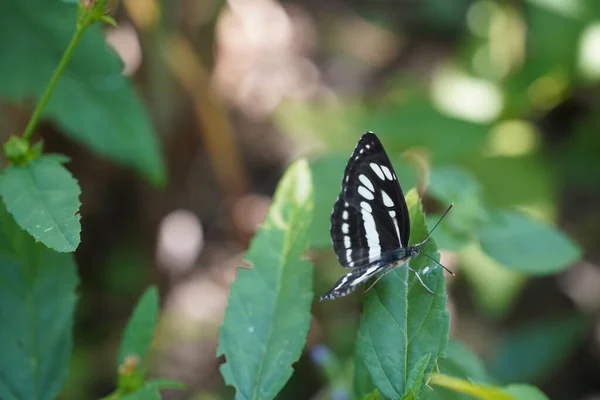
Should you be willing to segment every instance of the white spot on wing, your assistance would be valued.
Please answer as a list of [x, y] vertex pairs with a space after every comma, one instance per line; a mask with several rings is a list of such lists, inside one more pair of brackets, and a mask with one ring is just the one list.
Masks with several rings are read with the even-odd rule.
[[380, 266], [372, 266], [367, 269], [361, 276], [354, 280], [350, 285], [355, 286], [367, 280], [372, 276], [376, 274], [381, 268]]
[[344, 244], [345, 248], [350, 248], [351, 246], [351, 241], [349, 236], [344, 236]]
[[353, 265], [352, 256], [352, 249], [347, 249], [346, 252], [346, 256], [347, 262], [348, 260], [351, 267]]
[[371, 168], [381, 180], [385, 180], [385, 178], [384, 174], [379, 165], [378, 165], [374, 163], [371, 163], [369, 164]]
[[374, 198], [374, 194], [365, 187], [361, 185], [361, 186], [358, 187], [358, 193], [364, 198], [368, 200], [373, 200]]
[[370, 204], [364, 201], [360, 203], [361, 208], [364, 210], [370, 212], [368, 213], [372, 213], [372, 208]]
[[381, 192], [382, 197], [384, 205], [387, 207], [393, 207], [394, 205], [394, 203], [387, 193], [382, 189]]
[[359, 177], [360, 182], [367, 187], [370, 191], [374, 192], [375, 190], [373, 185], [366, 175], [362, 174], [360, 174]]
[[389, 214], [394, 224], [395, 229], [397, 234], [398, 242], [400, 243], [400, 247], [402, 247], [401, 242], [402, 244], [402, 239], [399, 230], [398, 222], [396, 218], [396, 212], [394, 211], [389, 211]]
[[[363, 209], [361, 212], [363, 218], [364, 228], [368, 246], [370, 249], [378, 247], [380, 242], [379, 237], [378, 231], [377, 231], [374, 219], [371, 213]], [[369, 253], [369, 261], [371, 262], [377, 259]]]
[[342, 218], [345, 220], [347, 220], [349, 216], [348, 211], [344, 210], [342, 214]]
[[348, 234], [349, 230], [349, 224], [345, 223], [343, 223], [341, 227], [344, 234]]
[[388, 180], [393, 180], [393, 177], [391, 172], [388, 167], [384, 166], [381, 166], [381, 168], [383, 171], [385, 175]]

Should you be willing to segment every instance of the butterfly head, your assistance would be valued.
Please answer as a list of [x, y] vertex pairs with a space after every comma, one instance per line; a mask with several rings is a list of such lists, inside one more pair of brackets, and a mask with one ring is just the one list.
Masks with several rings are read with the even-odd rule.
[[420, 246], [418, 245], [412, 245], [414, 246], [410, 246], [406, 249], [406, 253], [409, 258], [414, 258], [418, 256], [420, 254], [421, 250]]

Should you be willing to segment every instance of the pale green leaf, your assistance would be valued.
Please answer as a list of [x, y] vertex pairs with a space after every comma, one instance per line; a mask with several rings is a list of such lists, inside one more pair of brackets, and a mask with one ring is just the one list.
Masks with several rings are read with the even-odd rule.
[[79, 196], [81, 192], [78, 183], [67, 169], [61, 164], [64, 160], [54, 156], [42, 156], [23, 165], [14, 165], [3, 169], [0, 181], [0, 194], [8, 211], [12, 214], [18, 224], [36, 239], [50, 248], [60, 252], [70, 252], [75, 251], [80, 241], [80, 234], [81, 228], [79, 210], [80, 204]]
[[491, 257], [506, 266], [524, 273], [535, 275], [553, 274], [565, 269], [580, 258], [581, 254], [580, 248], [562, 232], [556, 228], [517, 212], [497, 210], [489, 213], [489, 218], [480, 229], [480, 241], [482, 249]]
[[[434, 374], [430, 380], [431, 384], [449, 389], [453, 391], [467, 395], [467, 399], [494, 400], [547, 400], [547, 397], [537, 388], [527, 385], [522, 384], [514, 385], [510, 385], [506, 387], [499, 387], [495, 386], [470, 382], [466, 380], [452, 377], [447, 375], [439, 374]], [[456, 397], [447, 397], [451, 399]]]
[[433, 385], [439, 386], [470, 396], [470, 398], [474, 398], [484, 400], [515, 400], [512, 396], [504, 391], [500, 388], [492, 385], [474, 383], [466, 380], [453, 377], [441, 374], [434, 374], [430, 379], [429, 383]]
[[[121, 73], [122, 63], [114, 52], [109, 49], [103, 36], [100, 24], [94, 24], [85, 33], [65, 71], [58, 83], [44, 114], [56, 121], [68, 135], [102, 155], [136, 168], [156, 183], [163, 182], [165, 174], [164, 166], [155, 132], [150, 122], [149, 117], [127, 78]], [[32, 99], [39, 99], [64, 52], [75, 29], [77, 6], [58, 1], [36, 0], [8, 0], [0, 2], [0, 59], [11, 61], [0, 63], [0, 94], [9, 99], [30, 104]]]
[[73, 316], [76, 299], [75, 292], [78, 281], [76, 266], [71, 254], [58, 253], [49, 249], [40, 243], [36, 243], [33, 238], [19, 227], [4, 206], [0, 206], [0, 326], [0, 343], [2, 343], [2, 355], [0, 359], [0, 399], [39, 400], [51, 400], [55, 398], [67, 376], [69, 359], [71, 353]]
[[[424, 282], [434, 291], [434, 295], [429, 294], [421, 285], [413, 273], [404, 268], [396, 268], [377, 283], [365, 296], [363, 314], [361, 321], [357, 346], [359, 353], [364, 359], [374, 384], [385, 397], [392, 398], [401, 398], [411, 389], [409, 379], [411, 372], [426, 354], [431, 355], [424, 374], [429, 374], [433, 369], [438, 357], [444, 357], [448, 340], [449, 318], [446, 307], [445, 280], [443, 270], [425, 256], [422, 255], [411, 261], [411, 267], [420, 272]], [[421, 204], [416, 191], [412, 189], [406, 197], [411, 217], [411, 243], [415, 243], [424, 238], [427, 232]], [[435, 240], [430, 240], [422, 247], [422, 251], [439, 260]]]
[[146, 290], [138, 302], [127, 324], [119, 350], [117, 362], [117, 367], [122, 364], [128, 355], [134, 355], [139, 357], [142, 366], [144, 366], [148, 350], [152, 341], [157, 320], [159, 308], [159, 299], [157, 287], [153, 286]]
[[292, 364], [297, 361], [305, 344], [311, 316], [310, 309], [312, 298], [312, 267], [310, 262], [302, 260], [302, 254], [307, 250], [309, 242], [308, 233], [311, 220], [313, 204], [311, 174], [307, 162], [301, 159], [289, 168], [280, 182], [265, 222], [252, 242], [246, 257], [251, 264], [250, 268], [239, 268], [237, 278], [231, 287], [224, 323], [220, 328], [218, 354], [224, 354], [227, 362], [220, 367], [226, 383], [236, 388], [236, 399], [255, 399], [268, 400], [274, 398], [292, 374]]

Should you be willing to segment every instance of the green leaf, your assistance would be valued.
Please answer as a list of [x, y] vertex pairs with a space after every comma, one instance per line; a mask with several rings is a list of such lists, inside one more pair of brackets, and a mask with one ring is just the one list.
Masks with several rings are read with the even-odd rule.
[[5, 399], [51, 400], [55, 398], [67, 376], [69, 359], [72, 346], [71, 334], [76, 297], [75, 292], [78, 281], [76, 267], [72, 255], [52, 251], [40, 243], [36, 243], [32, 237], [21, 229], [4, 207], [0, 206], [0, 327], [0, 342], [2, 346], [0, 361], [0, 398]]
[[156, 379], [151, 379], [145, 382], [144, 385], [145, 387], [158, 388], [156, 389], [167, 388], [176, 388], [183, 389], [188, 386], [184, 383], [173, 379], [163, 378], [154, 378]]
[[547, 396], [537, 388], [529, 385], [523, 384], [513, 384], [505, 387], [505, 391], [513, 396], [514, 400], [548, 400]]
[[355, 399], [362, 399], [366, 397], [372, 396], [374, 392], [379, 393], [374, 386], [372, 381], [368, 370], [360, 353], [357, 351], [355, 352], [354, 369], [353, 392]]
[[489, 214], [490, 218], [484, 224], [479, 232], [482, 249], [493, 258], [505, 266], [527, 274], [536, 275], [552, 274], [565, 269], [582, 256], [580, 248], [558, 229], [536, 220], [532, 219], [521, 213], [510, 211], [494, 211]]
[[489, 373], [502, 383], [517, 382], [531, 382], [543, 376], [557, 366], [576, 349], [589, 325], [587, 320], [584, 316], [577, 314], [570, 314], [542, 321], [538, 321], [516, 329], [508, 333], [498, 344], [488, 363]]
[[128, 355], [136, 355], [140, 360], [143, 367], [145, 363], [147, 353], [152, 341], [157, 320], [159, 308], [159, 300], [158, 291], [155, 286], [150, 286], [144, 293], [138, 302], [133, 313], [128, 322], [119, 350], [117, 362], [117, 367], [121, 366]]
[[431, 384], [443, 387], [469, 396], [464, 398], [472, 399], [474, 398], [484, 400], [547, 400], [547, 397], [537, 388], [527, 385], [520, 384], [516, 385], [510, 385], [503, 388], [491, 385], [487, 385], [474, 383], [461, 379], [452, 377], [448, 375], [436, 374], [429, 379]]
[[[62, 77], [58, 83], [44, 114], [54, 119], [68, 135], [102, 155], [136, 168], [155, 183], [163, 182], [165, 175], [164, 166], [156, 136], [147, 113], [128, 80], [121, 72], [122, 66], [118, 57], [107, 47], [99, 24], [94, 24], [85, 33]], [[0, 1], [0, 58], [11, 62], [0, 63], [0, 94], [16, 101], [28, 101], [41, 96], [74, 31], [77, 17], [77, 7], [57, 1], [35, 0], [21, 1]]]
[[430, 379], [430, 384], [443, 387], [459, 393], [467, 394], [470, 398], [474, 398], [484, 400], [515, 400], [512, 396], [502, 390], [502, 389], [495, 386], [482, 384], [473, 383], [465, 380], [441, 374], [435, 374]]
[[120, 397], [119, 400], [161, 400], [160, 392], [158, 388], [147, 386], [142, 386], [134, 392], [124, 396]]
[[430, 363], [431, 357], [431, 353], [426, 353], [416, 362], [408, 377], [407, 384], [409, 388], [409, 393], [414, 397], [418, 396], [422, 386], [423, 386], [423, 379], [425, 375], [425, 372]]
[[280, 182], [265, 222], [252, 242], [246, 258], [252, 263], [251, 269], [239, 268], [237, 278], [231, 287], [224, 323], [220, 328], [218, 354], [224, 354], [227, 362], [220, 367], [226, 383], [236, 387], [236, 399], [273, 399], [292, 374], [291, 364], [298, 360], [305, 343], [311, 317], [310, 310], [312, 299], [312, 267], [310, 263], [301, 259], [309, 244], [308, 234], [313, 205], [311, 174], [307, 162], [301, 159], [289, 168]]
[[[462, 344], [452, 339], [448, 342], [447, 357], [438, 359], [439, 370], [441, 374], [467, 380], [473, 382], [489, 383], [490, 379], [481, 360], [469, 349]], [[443, 387], [435, 387], [434, 391], [428, 398], [428, 400], [469, 400], [473, 398], [455, 391], [452, 391]]]
[[[480, 185], [474, 176], [466, 170], [456, 166], [433, 167], [431, 174], [429, 188], [429, 193], [442, 202], [444, 208], [454, 202], [454, 206], [442, 224], [434, 231], [433, 235], [439, 247], [448, 249], [457, 250], [475, 239], [475, 235], [473, 233], [486, 216], [486, 210], [483, 205]], [[441, 215], [434, 215], [427, 218], [428, 224], [431, 225], [438, 221]]]
[[[420, 272], [424, 282], [434, 291], [434, 295], [429, 294], [420, 284], [416, 277], [406, 268], [396, 268], [379, 281], [365, 296], [363, 313], [360, 326], [357, 348], [363, 358], [375, 385], [383, 395], [389, 398], [401, 398], [411, 389], [409, 379], [411, 373], [419, 364], [424, 356], [429, 354], [430, 358], [425, 369], [426, 375], [431, 372], [437, 359], [444, 356], [448, 339], [449, 319], [446, 309], [445, 279], [442, 270], [426, 257], [422, 255], [410, 262], [412, 268]], [[424, 238], [427, 233], [421, 204], [415, 189], [408, 192], [406, 198], [411, 217], [411, 243], [415, 243]], [[432, 239], [422, 246], [422, 252], [440, 260], [435, 241]]]
[[79, 196], [81, 192], [78, 183], [67, 169], [61, 163], [66, 160], [60, 157], [47, 155], [30, 161], [26, 164], [9, 166], [2, 171], [0, 182], [0, 193], [8, 210], [13, 216], [19, 225], [36, 239], [50, 248], [60, 252], [70, 252], [75, 251], [80, 241], [80, 234], [81, 228], [79, 210], [80, 205]]

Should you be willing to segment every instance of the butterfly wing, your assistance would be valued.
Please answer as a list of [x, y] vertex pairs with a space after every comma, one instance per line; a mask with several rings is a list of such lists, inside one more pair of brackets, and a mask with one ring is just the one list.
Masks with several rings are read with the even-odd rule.
[[380, 141], [374, 133], [368, 131], [360, 139], [347, 165], [342, 182], [342, 189], [335, 204], [331, 217], [331, 234], [334, 250], [341, 265], [348, 268], [356, 268], [369, 266], [381, 259], [383, 254], [407, 246], [410, 234], [410, 223], [408, 209], [394, 169]]

